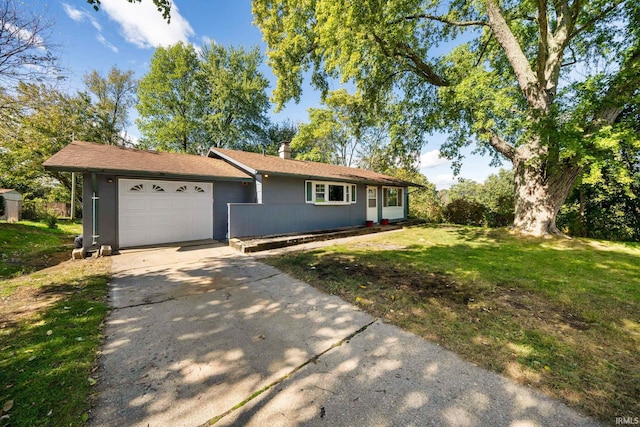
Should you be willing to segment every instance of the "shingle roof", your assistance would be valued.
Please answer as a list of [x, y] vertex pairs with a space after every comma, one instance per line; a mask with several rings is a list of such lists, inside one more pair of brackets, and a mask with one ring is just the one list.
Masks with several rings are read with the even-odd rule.
[[43, 163], [45, 169], [52, 170], [82, 172], [128, 173], [144, 175], [159, 175], [169, 177], [193, 177], [227, 179], [251, 179], [248, 175], [224, 161], [204, 156], [175, 153], [150, 151], [78, 141], [73, 141], [68, 145]]
[[258, 153], [216, 148], [212, 148], [209, 155], [223, 159], [242, 168], [252, 175], [263, 174], [283, 175], [317, 179], [324, 179], [377, 184], [403, 186], [415, 184], [389, 176], [363, 169], [348, 167], [316, 162], [280, 158], [279, 156], [265, 155]]

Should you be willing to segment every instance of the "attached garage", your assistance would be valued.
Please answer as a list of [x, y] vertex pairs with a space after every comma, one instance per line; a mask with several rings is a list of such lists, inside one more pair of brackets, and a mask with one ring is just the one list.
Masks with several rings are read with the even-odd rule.
[[114, 251], [123, 248], [210, 239], [226, 240], [228, 225], [228, 203], [253, 203], [252, 192], [254, 186], [251, 176], [222, 160], [203, 156], [165, 152], [157, 152], [77, 141], [73, 141], [45, 162], [45, 169], [53, 171], [65, 171], [81, 173], [83, 178], [82, 194], [83, 208], [83, 243], [85, 251], [94, 251], [105, 245], [111, 246]]
[[119, 244], [121, 248], [146, 245], [207, 239], [213, 239], [213, 182], [171, 181], [135, 179], [118, 179], [118, 216]]

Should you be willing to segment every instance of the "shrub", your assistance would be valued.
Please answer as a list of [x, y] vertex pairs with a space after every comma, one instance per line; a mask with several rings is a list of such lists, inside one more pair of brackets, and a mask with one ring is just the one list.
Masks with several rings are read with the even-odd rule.
[[4, 197], [1, 194], [0, 196], [0, 216], [2, 216], [6, 213], [5, 212], [6, 205]]
[[485, 211], [485, 223], [490, 227], [505, 227], [513, 224], [515, 215], [514, 208], [513, 196], [506, 196], [501, 195], [493, 200], [494, 208], [487, 207]]
[[482, 204], [474, 201], [470, 201], [463, 199], [456, 199], [446, 205], [443, 211], [443, 216], [447, 222], [463, 225], [474, 225], [478, 226], [483, 225], [485, 218], [486, 207]]
[[57, 228], [57, 223], [58, 219], [56, 215], [51, 211], [46, 211], [43, 216], [43, 218], [48, 227], [48, 228], [55, 229]]

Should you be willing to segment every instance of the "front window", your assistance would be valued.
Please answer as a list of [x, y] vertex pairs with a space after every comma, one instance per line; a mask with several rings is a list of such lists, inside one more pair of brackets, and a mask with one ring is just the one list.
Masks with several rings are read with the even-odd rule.
[[326, 201], [325, 194], [325, 184], [316, 184], [315, 187], [315, 202], [321, 203]]
[[348, 204], [356, 202], [356, 185], [343, 183], [310, 181], [305, 181], [305, 199], [307, 203], [320, 204]]
[[404, 189], [396, 187], [383, 187], [383, 207], [403, 207], [403, 193]]
[[332, 202], [344, 202], [349, 200], [345, 198], [345, 186], [343, 185], [329, 185], [329, 201]]

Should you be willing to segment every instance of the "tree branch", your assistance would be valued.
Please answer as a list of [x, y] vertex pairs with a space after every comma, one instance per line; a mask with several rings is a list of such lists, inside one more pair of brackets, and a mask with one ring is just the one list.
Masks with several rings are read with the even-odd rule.
[[379, 45], [384, 55], [390, 58], [399, 56], [410, 61], [413, 65], [414, 72], [423, 76], [426, 81], [436, 86], [449, 86], [450, 83], [445, 79], [439, 76], [430, 65], [424, 62], [413, 50], [410, 46], [405, 43], [397, 43], [395, 47], [390, 50], [387, 42], [375, 33], [372, 34], [374, 39]]
[[517, 77], [520, 87], [531, 106], [538, 111], [547, 114], [550, 104], [549, 100], [536, 78], [527, 58], [522, 50], [518, 41], [508, 26], [495, 0], [487, 0], [487, 13], [489, 17], [489, 25], [496, 39], [503, 49]]
[[420, 56], [416, 54], [410, 46], [404, 43], [399, 43], [398, 46], [404, 53], [402, 56], [409, 60], [414, 64], [417, 71], [424, 76], [427, 81], [433, 85], [441, 87], [451, 85], [448, 81], [437, 74], [430, 65], [424, 62]]
[[482, 47], [479, 55], [474, 66], [474, 67], [478, 67], [478, 66], [482, 60], [490, 42], [493, 37], [493, 33], [490, 33], [488, 38], [485, 43], [482, 44]]
[[607, 15], [610, 13], [626, 0], [617, 0], [609, 7], [604, 10], [600, 13], [594, 16], [583, 24], [583, 25], [575, 29], [571, 35], [572, 39], [574, 37], [596, 22], [603, 19]]
[[53, 46], [48, 42], [52, 32], [53, 24], [45, 20], [45, 18], [29, 11], [29, 8], [21, 8], [19, 2], [12, 0], [3, 0], [0, 4], [0, 83], [4, 86], [13, 86], [16, 82], [51, 78], [58, 70], [56, 59], [49, 49]]
[[472, 26], [487, 26], [488, 22], [483, 20], [465, 21], [457, 21], [449, 19], [443, 16], [434, 15], [426, 14], [416, 14], [414, 15], [409, 15], [395, 20], [390, 22], [390, 25], [394, 25], [400, 23], [404, 21], [408, 21], [421, 19], [425, 19], [439, 22], [444, 23], [450, 25], [461, 27]]
[[[557, 89], [558, 81], [565, 50], [571, 39], [571, 34], [574, 28], [576, 17], [570, 12], [568, 0], [554, 0], [554, 6], [556, 13], [556, 29], [547, 41], [545, 62], [539, 61], [538, 67], [544, 71], [539, 77], [539, 81], [541, 85], [551, 96], [555, 96]], [[545, 9], [546, 14], [546, 0], [539, 0]], [[551, 29], [549, 27], [546, 32], [551, 33]], [[575, 0], [577, 4], [581, 0]]]
[[495, 130], [494, 129], [484, 130], [484, 132], [490, 134], [490, 139], [489, 144], [493, 147], [500, 153], [506, 157], [513, 162], [516, 154], [515, 148], [510, 144], [499, 136]]
[[596, 112], [594, 120], [592, 124], [595, 128], [599, 128], [605, 125], [609, 125], [613, 124], [623, 110], [625, 102], [637, 91], [640, 81], [640, 75], [637, 70], [640, 69], [640, 48], [636, 48], [632, 54], [623, 64], [621, 69], [612, 82], [601, 103], [601, 108]]
[[546, 0], [537, 0], [538, 16], [537, 21], [539, 30], [538, 47], [538, 54], [537, 71], [538, 81], [545, 81], [545, 71], [548, 58], [550, 32], [547, 11], [546, 4]]

